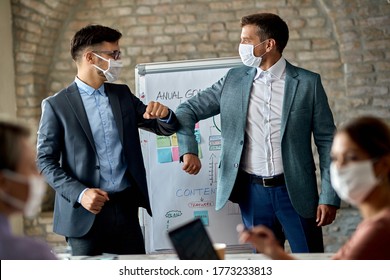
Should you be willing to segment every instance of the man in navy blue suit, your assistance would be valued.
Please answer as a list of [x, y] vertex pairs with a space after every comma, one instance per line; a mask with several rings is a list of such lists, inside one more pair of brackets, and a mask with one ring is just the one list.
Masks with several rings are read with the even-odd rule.
[[140, 145], [139, 128], [161, 135], [171, 135], [177, 130], [178, 124], [175, 114], [166, 106], [153, 101], [146, 105], [133, 95], [127, 85], [113, 83], [118, 77], [122, 66], [119, 40], [122, 35], [119, 31], [101, 25], [89, 25], [78, 31], [74, 36], [71, 43], [71, 55], [77, 66], [77, 75], [70, 85], [42, 102], [42, 114], [38, 132], [38, 149], [37, 162], [40, 170], [55, 191], [54, 232], [65, 236], [72, 248], [73, 255], [98, 255], [104, 253], [129, 254], [145, 254], [143, 238], [138, 218], [138, 207], [144, 207], [151, 214], [145, 171]]

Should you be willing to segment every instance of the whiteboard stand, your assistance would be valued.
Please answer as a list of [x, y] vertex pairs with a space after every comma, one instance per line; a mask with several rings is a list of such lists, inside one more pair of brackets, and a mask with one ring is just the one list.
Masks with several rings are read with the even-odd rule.
[[[236, 225], [242, 222], [238, 205], [230, 202], [222, 209], [218, 211], [215, 210], [215, 198], [217, 182], [218, 165], [221, 146], [221, 139], [219, 115], [215, 117], [201, 121], [196, 125], [195, 129], [199, 146], [202, 168], [198, 175], [190, 175], [181, 170], [182, 165], [179, 161], [176, 135], [169, 137], [159, 137], [154, 134], [140, 130], [141, 144], [146, 170], [149, 193], [153, 215], [153, 219], [142, 209], [140, 215], [141, 225], [144, 231], [145, 243], [147, 253], [168, 253], [173, 251], [167, 233], [171, 229], [187, 222], [196, 217], [201, 218], [213, 242], [222, 242], [227, 244], [227, 251], [244, 252], [253, 251], [248, 245], [238, 244]], [[178, 105], [210, 86], [222, 78], [230, 68], [243, 65], [239, 57], [231, 57], [227, 58], [218, 58], [154, 63], [138, 64], [135, 69], [136, 95], [146, 104], [152, 101], [158, 101], [175, 111]]]

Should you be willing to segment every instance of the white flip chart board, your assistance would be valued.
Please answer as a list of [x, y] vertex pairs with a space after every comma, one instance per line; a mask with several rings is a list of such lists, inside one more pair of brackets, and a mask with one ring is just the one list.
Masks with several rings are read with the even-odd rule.
[[[236, 225], [242, 222], [238, 205], [230, 202], [223, 209], [215, 211], [215, 197], [216, 193], [218, 165], [221, 146], [221, 137], [219, 123], [219, 115], [209, 119], [201, 121], [194, 127], [199, 147], [202, 169], [198, 175], [190, 175], [181, 170], [182, 164], [179, 160], [178, 144], [176, 134], [169, 137], [163, 137], [144, 131], [140, 129], [141, 141], [147, 176], [153, 219], [144, 211], [141, 216], [144, 227], [146, 249], [148, 253], [173, 249], [166, 233], [171, 229], [196, 217], [201, 218], [213, 242], [223, 242], [227, 244], [229, 249], [242, 248], [238, 243]], [[146, 104], [151, 101], [158, 101], [175, 111], [178, 105], [216, 82], [225, 75], [230, 68], [242, 65], [240, 58], [218, 58], [212, 59], [191, 60], [172, 62], [139, 64], [136, 68], [136, 95]]]

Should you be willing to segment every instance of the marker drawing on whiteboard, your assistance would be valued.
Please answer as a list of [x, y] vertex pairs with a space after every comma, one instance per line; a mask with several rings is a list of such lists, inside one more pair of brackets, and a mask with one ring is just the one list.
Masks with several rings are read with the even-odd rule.
[[217, 183], [217, 180], [218, 162], [217, 158], [214, 153], [211, 153], [209, 160], [209, 182], [210, 186], [211, 186]]

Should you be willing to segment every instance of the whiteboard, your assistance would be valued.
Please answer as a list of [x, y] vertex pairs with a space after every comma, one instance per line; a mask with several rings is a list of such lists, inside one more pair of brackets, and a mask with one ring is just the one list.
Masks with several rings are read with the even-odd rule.
[[[152, 219], [144, 210], [141, 216], [141, 223], [144, 227], [145, 245], [147, 253], [161, 252], [172, 249], [167, 233], [171, 229], [183, 224], [196, 217], [200, 217], [213, 242], [222, 242], [228, 244], [228, 249], [243, 248], [238, 243], [236, 225], [242, 222], [238, 205], [229, 201], [223, 209], [215, 211], [215, 201], [217, 182], [217, 176], [221, 145], [220, 123], [219, 115], [209, 119], [200, 121], [195, 128], [202, 168], [198, 175], [190, 175], [181, 170], [183, 164], [179, 162], [179, 154], [176, 134], [170, 137], [158, 136], [140, 129], [141, 143], [147, 176], [148, 187], [153, 217]], [[230, 68], [242, 65], [240, 58], [225, 58], [192, 60], [162, 63], [156, 63], [140, 64], [136, 66], [136, 95], [146, 104], [151, 101], [158, 101], [175, 111], [178, 105], [216, 82], [225, 75]]]

